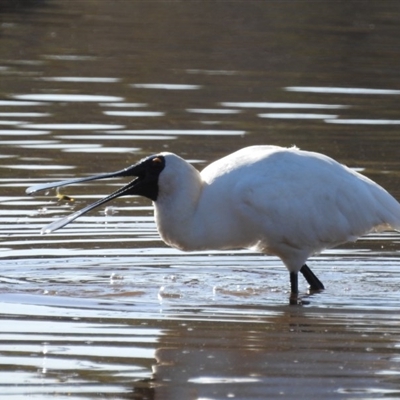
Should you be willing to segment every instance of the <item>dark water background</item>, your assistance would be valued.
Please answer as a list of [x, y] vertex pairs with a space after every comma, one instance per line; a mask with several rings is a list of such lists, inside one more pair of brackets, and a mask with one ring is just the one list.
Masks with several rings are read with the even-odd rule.
[[179, 2], [84, 0], [0, 1], [0, 304], [0, 396], [9, 399], [230, 399], [302, 398], [307, 399], [400, 398], [400, 236], [396, 233], [374, 234], [311, 259], [310, 264], [326, 286], [325, 292], [307, 297], [305, 283], [300, 286], [306, 305], [288, 307], [288, 274], [278, 259], [248, 252], [183, 253], [166, 247], [158, 238], [149, 202], [139, 198], [123, 198], [84, 217], [53, 235], [40, 236], [40, 229], [48, 223], [113, 191], [121, 182], [105, 181], [62, 189], [75, 201], [59, 201], [54, 191], [45, 196], [27, 197], [24, 188], [36, 183], [120, 169], [149, 154], [167, 150], [182, 155], [200, 168], [231, 151], [253, 144], [296, 145], [300, 148], [324, 153], [373, 178], [400, 200], [400, 2], [327, 1], [315, 2], [225, 1]]

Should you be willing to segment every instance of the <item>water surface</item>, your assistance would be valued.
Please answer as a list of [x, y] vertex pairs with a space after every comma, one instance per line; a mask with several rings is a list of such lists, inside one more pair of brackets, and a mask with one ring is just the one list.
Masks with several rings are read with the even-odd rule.
[[0, 188], [0, 303], [0, 396], [10, 399], [91, 399], [99, 397], [117, 399], [221, 399], [310, 398], [333, 399], [400, 398], [399, 362], [400, 236], [396, 233], [374, 234], [311, 258], [310, 265], [327, 287], [323, 293], [308, 295], [305, 283], [300, 281], [302, 306], [288, 306], [288, 274], [279, 259], [246, 251], [182, 253], [164, 246], [157, 233], [149, 202], [139, 198], [122, 198], [85, 216], [53, 235], [40, 236], [41, 227], [115, 190], [123, 181], [113, 180], [74, 186], [32, 197], [25, 195], [26, 187], [38, 183], [122, 169], [149, 154], [167, 150], [180, 154], [199, 168], [230, 152], [252, 144], [296, 145], [300, 148], [324, 153], [373, 178], [400, 200], [399, 122], [400, 6], [395, 2], [199, 2], [123, 2], [82, 0], [75, 2], [49, 1], [6, 1], [0, 5]]

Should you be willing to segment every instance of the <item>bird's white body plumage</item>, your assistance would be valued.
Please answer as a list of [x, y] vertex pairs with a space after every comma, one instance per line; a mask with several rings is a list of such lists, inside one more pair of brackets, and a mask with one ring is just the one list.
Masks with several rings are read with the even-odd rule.
[[169, 245], [186, 251], [215, 249], [253, 248], [258, 251], [280, 257], [290, 272], [298, 272], [308, 257], [323, 250], [354, 239], [373, 230], [400, 229], [400, 204], [384, 189], [369, 179], [321, 154], [276, 146], [253, 146], [245, 148], [216, 161], [200, 172], [183, 159], [171, 153], [161, 153], [165, 158], [165, 167], [159, 177], [159, 192], [157, 200], [154, 204], [157, 227], [162, 238]]

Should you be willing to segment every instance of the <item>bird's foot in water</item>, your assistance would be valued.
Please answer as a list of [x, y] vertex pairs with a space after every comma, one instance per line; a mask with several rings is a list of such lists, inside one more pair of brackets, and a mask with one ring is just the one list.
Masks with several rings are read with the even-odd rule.
[[294, 305], [298, 306], [307, 305], [311, 303], [297, 294], [295, 293], [291, 293], [289, 299], [289, 305]]
[[311, 270], [305, 263], [300, 270], [304, 277], [308, 283], [310, 285], [308, 289], [308, 293], [311, 294], [318, 293], [324, 290], [325, 288], [323, 284]]
[[320, 293], [324, 291], [326, 289], [324, 288], [317, 288], [310, 285], [308, 288], [307, 293], [310, 295]]

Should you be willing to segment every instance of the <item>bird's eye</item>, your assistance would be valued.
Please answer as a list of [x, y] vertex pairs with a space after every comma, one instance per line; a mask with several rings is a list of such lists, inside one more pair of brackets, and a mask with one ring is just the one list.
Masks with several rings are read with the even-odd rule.
[[161, 164], [162, 162], [162, 160], [158, 157], [157, 157], [152, 160], [152, 161], [154, 165]]

